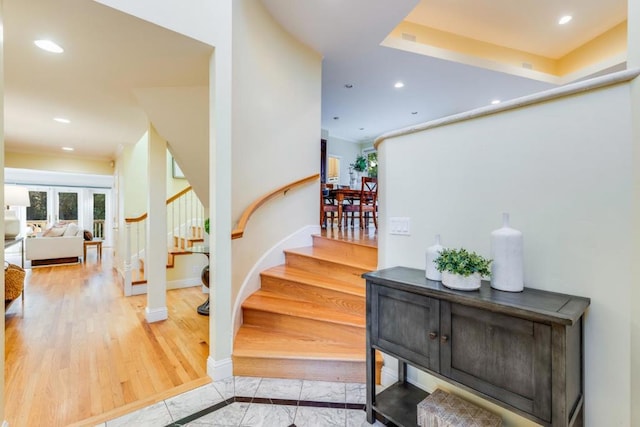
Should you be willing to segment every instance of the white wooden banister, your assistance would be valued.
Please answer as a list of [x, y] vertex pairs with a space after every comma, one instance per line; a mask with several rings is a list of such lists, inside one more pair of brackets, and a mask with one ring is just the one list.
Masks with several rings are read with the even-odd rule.
[[[194, 242], [198, 242], [203, 239], [204, 219], [204, 208], [190, 186], [167, 199], [166, 224], [166, 229], [158, 232], [168, 232], [168, 252], [184, 252]], [[144, 281], [143, 272], [147, 268], [146, 259], [146, 252], [147, 213], [137, 217], [125, 219], [126, 229], [126, 250], [124, 264], [124, 295], [129, 296], [137, 293], [134, 289], [136, 282]]]

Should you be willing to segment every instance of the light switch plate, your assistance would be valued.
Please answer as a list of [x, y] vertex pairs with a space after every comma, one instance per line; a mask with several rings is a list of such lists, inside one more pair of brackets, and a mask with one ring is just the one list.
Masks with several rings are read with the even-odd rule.
[[389, 226], [390, 234], [395, 235], [406, 235], [406, 236], [410, 235], [410, 217], [391, 217], [389, 220]]

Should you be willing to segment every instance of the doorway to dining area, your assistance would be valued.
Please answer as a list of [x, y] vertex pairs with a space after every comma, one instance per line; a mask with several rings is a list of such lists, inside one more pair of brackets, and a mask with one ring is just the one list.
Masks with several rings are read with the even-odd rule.
[[330, 137], [321, 141], [321, 176], [320, 199], [320, 224], [322, 228], [330, 228], [347, 229], [372, 227], [377, 229], [377, 169], [378, 165], [377, 152], [370, 144], [361, 144]]

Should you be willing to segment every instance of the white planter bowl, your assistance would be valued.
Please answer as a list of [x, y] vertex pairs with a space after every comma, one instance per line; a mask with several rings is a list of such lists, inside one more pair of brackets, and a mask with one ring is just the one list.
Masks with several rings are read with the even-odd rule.
[[475, 273], [469, 276], [464, 276], [444, 271], [442, 274], [442, 281], [443, 285], [449, 288], [457, 290], [462, 290], [469, 291], [479, 289], [481, 285], [481, 277], [479, 273]]

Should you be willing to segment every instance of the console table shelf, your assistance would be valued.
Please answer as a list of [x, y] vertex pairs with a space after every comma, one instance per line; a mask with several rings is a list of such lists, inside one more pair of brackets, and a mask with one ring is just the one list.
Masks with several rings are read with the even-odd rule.
[[385, 416], [390, 421], [397, 425], [406, 426], [415, 425], [417, 417], [416, 410], [418, 403], [425, 399], [429, 394], [421, 389], [406, 382], [398, 382], [384, 390], [376, 396], [376, 403], [374, 406], [375, 411]]
[[[428, 394], [406, 382], [407, 363], [545, 426], [582, 426], [584, 396], [583, 335], [583, 315], [591, 301], [586, 298], [528, 288], [518, 294], [494, 290], [485, 282], [478, 291], [465, 292], [448, 289], [439, 282], [426, 279], [424, 270], [396, 267], [362, 275], [367, 281], [367, 420], [372, 423], [376, 413], [401, 426], [417, 426], [416, 405]], [[379, 394], [375, 394], [375, 353], [377, 349], [399, 360], [398, 383]]]

